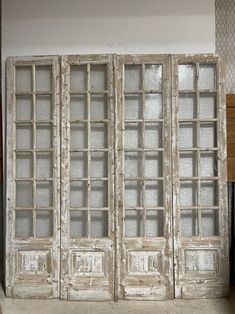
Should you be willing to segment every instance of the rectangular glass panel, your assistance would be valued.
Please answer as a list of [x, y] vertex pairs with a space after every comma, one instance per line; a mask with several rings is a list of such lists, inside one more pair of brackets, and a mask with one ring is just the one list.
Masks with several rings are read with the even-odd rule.
[[51, 76], [52, 66], [36, 66], [35, 70], [36, 86], [36, 91], [44, 91], [46, 92], [51, 90], [52, 88], [52, 80]]
[[125, 184], [125, 206], [128, 207], [139, 207], [143, 206], [142, 201], [142, 182], [140, 181], [126, 181]]
[[145, 126], [145, 142], [144, 144], [145, 148], [162, 148], [163, 146], [163, 134], [162, 123], [153, 124], [149, 123], [146, 123]]
[[199, 81], [198, 83], [199, 89], [205, 90], [208, 89], [214, 89], [215, 87], [216, 75], [215, 77], [216, 71], [216, 66], [213, 64], [201, 64], [199, 68]]
[[108, 146], [108, 134], [107, 123], [91, 123], [91, 136], [90, 138], [91, 148], [107, 148]]
[[33, 212], [31, 211], [25, 211], [21, 210], [23, 211], [16, 211], [16, 213], [15, 234], [16, 238], [27, 238], [33, 236]]
[[39, 237], [49, 237], [53, 236], [53, 211], [43, 210], [37, 210], [36, 215], [36, 236]]
[[84, 178], [87, 177], [87, 153], [83, 152], [71, 152], [70, 155], [70, 176], [71, 178], [76, 177]]
[[39, 178], [52, 178], [53, 176], [53, 163], [52, 154], [50, 153], [37, 153], [36, 156], [36, 176]]
[[36, 97], [36, 117], [37, 121], [50, 121], [52, 118], [52, 98], [51, 96], [47, 96], [41, 95]]
[[88, 144], [87, 131], [87, 123], [71, 123], [70, 126], [70, 135], [71, 139], [70, 144], [72, 149], [75, 148], [87, 148]]
[[145, 119], [162, 119], [163, 115], [163, 98], [162, 94], [145, 94]]
[[31, 120], [32, 118], [32, 97], [30, 96], [16, 96], [16, 120], [20, 121], [25, 120]]
[[182, 148], [193, 148], [197, 146], [197, 139], [196, 124], [192, 123], [181, 123], [179, 129], [179, 147]]
[[145, 177], [150, 177], [148, 178], [155, 177], [162, 177], [163, 175], [163, 156], [162, 152], [145, 152]]
[[87, 91], [87, 66], [85, 65], [70, 65], [70, 88], [71, 92]]
[[73, 237], [87, 237], [87, 225], [88, 215], [87, 211], [83, 210], [79, 211], [70, 211], [70, 236]]
[[141, 177], [142, 175], [142, 154], [138, 152], [129, 152], [125, 154], [125, 177]]
[[125, 95], [125, 111], [124, 115], [125, 119], [129, 120], [138, 119], [142, 119], [143, 115], [143, 109], [141, 95], [135, 94], [131, 95]]
[[91, 91], [103, 91], [107, 89], [107, 65], [91, 65], [90, 68], [90, 87]]
[[17, 125], [16, 128], [16, 149], [31, 149], [33, 141], [32, 130], [31, 124], [27, 125]]
[[53, 182], [47, 181], [38, 181], [36, 187], [36, 203], [38, 208], [51, 207], [53, 206]]
[[98, 120], [107, 119], [107, 96], [102, 94], [100, 95], [91, 95], [90, 114], [91, 121], [92, 120]]
[[33, 206], [33, 183], [28, 181], [20, 181], [16, 182], [16, 207], [24, 207], [29, 208]]
[[87, 96], [85, 95], [75, 95], [77, 96], [71, 95], [70, 98], [70, 120], [83, 120], [87, 119]]
[[195, 90], [196, 72], [196, 66], [193, 64], [180, 64], [178, 68], [179, 85], [179, 89], [182, 90]]
[[159, 210], [155, 211], [147, 210], [146, 213], [146, 236], [149, 237], [160, 237], [164, 236], [164, 212], [163, 210]]
[[203, 177], [217, 176], [218, 174], [217, 157], [217, 153], [215, 152], [201, 152], [200, 163], [200, 175]]
[[190, 180], [186, 181], [181, 181], [180, 184], [180, 206], [193, 206], [198, 204], [198, 202], [197, 197], [198, 199], [197, 192], [197, 181], [193, 181]]
[[217, 146], [216, 140], [217, 142], [216, 135], [216, 124], [214, 123], [201, 123], [200, 126], [200, 146], [203, 148], [212, 148]]
[[201, 206], [217, 206], [218, 204], [218, 181], [216, 180], [205, 180], [201, 181], [200, 202]]
[[138, 237], [142, 236], [143, 232], [143, 212], [138, 210], [127, 210], [125, 214], [125, 237]]
[[219, 214], [217, 210], [209, 209], [205, 210], [205, 209], [201, 211], [201, 226], [202, 236], [214, 236], [219, 235]]
[[181, 235], [184, 236], [197, 236], [198, 234], [198, 215], [197, 210], [191, 209], [187, 209], [185, 210], [181, 210], [181, 231]]
[[142, 130], [141, 123], [129, 123], [125, 125], [125, 147], [128, 148], [135, 148], [142, 147]]
[[182, 177], [192, 177], [197, 176], [197, 153], [195, 152], [190, 151], [188, 152], [182, 152], [180, 153], [179, 168], [179, 175]]
[[179, 114], [179, 119], [192, 119], [196, 118], [197, 112], [196, 99], [195, 95], [185, 94], [187, 95], [182, 94], [180, 95], [179, 96], [179, 111], [178, 116]]
[[41, 126], [37, 126], [36, 130], [36, 134], [37, 148], [40, 149], [49, 149], [51, 148], [53, 144], [52, 131], [52, 127], [50, 126], [45, 126], [39, 125]]
[[141, 65], [125, 65], [125, 77], [124, 75], [125, 81], [125, 91], [136, 91], [141, 89], [141, 75], [142, 71], [141, 69]]
[[16, 92], [31, 92], [32, 90], [32, 67], [30, 66], [16, 66]]
[[148, 207], [154, 207], [163, 206], [164, 199], [163, 186], [163, 182], [161, 181], [146, 181], [145, 186], [145, 206]]
[[91, 237], [95, 238], [96, 237], [107, 237], [108, 235], [108, 212], [106, 211], [99, 211], [93, 210], [95, 211], [91, 211]]
[[104, 152], [92, 152], [91, 155], [91, 161], [90, 176], [93, 177], [107, 177], [108, 175], [108, 153]]
[[200, 118], [204, 119], [208, 118], [211, 119], [216, 118], [217, 114], [216, 105], [217, 107], [216, 100], [216, 96], [214, 95], [206, 94], [200, 96]]
[[156, 64], [146, 64], [145, 67], [145, 89], [148, 90], [161, 90], [162, 88], [163, 67], [162, 65]]
[[90, 206], [94, 208], [99, 208], [108, 207], [108, 182], [106, 181], [92, 181], [91, 183], [90, 202]]
[[32, 154], [30, 153], [16, 153], [16, 177], [19, 178], [28, 178], [33, 176], [33, 163]]
[[70, 184], [70, 207], [72, 208], [76, 208], [87, 207], [87, 195], [88, 191], [87, 182], [85, 181], [71, 181]]

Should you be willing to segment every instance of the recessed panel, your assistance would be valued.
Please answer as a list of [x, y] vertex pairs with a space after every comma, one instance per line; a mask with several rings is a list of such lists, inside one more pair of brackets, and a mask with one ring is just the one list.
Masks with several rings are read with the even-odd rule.
[[205, 272], [214, 272], [212, 273], [218, 272], [218, 254], [217, 250], [212, 250], [208, 249], [204, 248], [206, 249], [185, 250], [185, 272], [187, 273], [194, 272], [192, 273]]
[[127, 253], [128, 265], [128, 273], [131, 275], [150, 275], [150, 274], [154, 275], [158, 274], [162, 272], [162, 253], [159, 251], [128, 251]]
[[145, 89], [148, 90], [161, 90], [162, 88], [163, 69], [163, 66], [158, 64], [146, 64], [145, 67]]
[[32, 104], [32, 97], [30, 96], [16, 96], [16, 120], [20, 121], [27, 120], [31, 120], [32, 118], [33, 107]]

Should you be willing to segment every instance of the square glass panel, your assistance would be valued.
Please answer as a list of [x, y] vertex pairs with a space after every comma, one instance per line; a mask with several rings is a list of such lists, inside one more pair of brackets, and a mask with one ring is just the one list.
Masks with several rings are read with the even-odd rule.
[[198, 205], [198, 197], [197, 192], [198, 188], [197, 185], [197, 181], [194, 181], [189, 180], [185, 181], [181, 181], [180, 184], [180, 206], [194, 206]]
[[196, 74], [196, 68], [195, 64], [180, 64], [178, 67], [179, 90], [195, 90]]
[[107, 90], [107, 65], [103, 64], [99, 65], [91, 65], [90, 68], [90, 87], [91, 91], [102, 91]]
[[70, 155], [70, 177], [72, 178], [76, 177], [85, 178], [87, 177], [88, 166], [87, 163], [87, 153], [85, 152], [71, 152]]
[[86, 210], [83, 210], [79, 211], [70, 211], [70, 236], [73, 237], [87, 237], [87, 228], [88, 214]]
[[91, 177], [101, 177], [99, 178], [107, 177], [108, 175], [108, 153], [104, 152], [92, 152], [91, 155], [90, 174]]
[[107, 148], [108, 146], [108, 132], [107, 123], [91, 123], [91, 135], [90, 140], [91, 148]]
[[16, 96], [16, 120], [20, 121], [25, 120], [31, 120], [32, 118], [32, 111], [33, 113], [32, 104], [32, 97], [30, 96]]
[[143, 234], [143, 212], [138, 210], [127, 210], [125, 213], [125, 237], [141, 237]]
[[87, 119], [87, 99], [86, 95], [75, 95], [77, 96], [71, 95], [70, 98], [70, 120], [82, 120]]
[[35, 69], [36, 87], [36, 91], [43, 91], [48, 92], [46, 91], [51, 91], [52, 87], [52, 79], [51, 75], [52, 71], [52, 66], [36, 66]]
[[219, 214], [218, 210], [209, 209], [205, 209], [201, 211], [201, 226], [202, 236], [214, 236], [219, 235]]
[[90, 206], [93, 208], [101, 208], [108, 207], [108, 182], [106, 181], [92, 181], [91, 183], [90, 202]]
[[37, 210], [36, 215], [36, 237], [49, 237], [53, 236], [53, 211], [51, 210]]
[[33, 163], [32, 154], [30, 153], [16, 153], [16, 177], [19, 178], [28, 178], [33, 176]]
[[16, 66], [16, 88], [16, 92], [31, 92], [32, 90], [32, 66]]
[[210, 119], [216, 118], [217, 114], [217, 110], [216, 97], [215, 95], [207, 94], [200, 96], [200, 118], [203, 119], [209, 118]]
[[148, 90], [161, 90], [162, 88], [163, 69], [163, 66], [159, 64], [146, 64], [145, 67], [145, 89]]
[[194, 123], [180, 123], [179, 130], [179, 147], [182, 148], [193, 148], [197, 146], [197, 133], [196, 124]]
[[70, 207], [73, 208], [78, 208], [87, 207], [88, 190], [87, 183], [86, 181], [71, 181], [70, 184]]
[[200, 126], [200, 146], [203, 148], [210, 148], [217, 147], [216, 127], [216, 123], [211, 123], [207, 122], [209, 123], [201, 123]]
[[51, 96], [47, 96], [41, 95], [36, 97], [36, 117], [37, 121], [50, 121], [52, 118], [52, 98]]
[[142, 193], [143, 195], [142, 186], [142, 182], [140, 181], [126, 181], [125, 184], [125, 206], [128, 207], [142, 207], [143, 205], [143, 198]]
[[87, 89], [87, 66], [85, 65], [70, 65], [70, 88], [71, 92], [77, 92], [86, 91]]
[[90, 107], [90, 119], [93, 120], [98, 120], [107, 119], [107, 96], [104, 94], [100, 94], [95, 95], [91, 95], [91, 97], [90, 102], [91, 100]]
[[27, 125], [16, 125], [16, 149], [31, 149], [32, 147], [33, 142], [32, 129], [31, 124]]
[[179, 97], [179, 114], [178, 112], [179, 119], [192, 119], [196, 118], [197, 114], [196, 98], [195, 95], [185, 94], [180, 94]]
[[153, 211], [151, 210], [147, 210], [146, 213], [146, 236], [149, 237], [163, 237], [164, 235], [164, 211], [162, 210]]
[[87, 148], [88, 144], [87, 129], [87, 123], [71, 123], [70, 126], [70, 137], [71, 141], [70, 144], [72, 149]]
[[202, 181], [201, 182], [200, 201], [200, 205], [203, 206], [217, 206], [218, 204], [219, 195], [218, 194], [218, 181], [216, 180], [204, 180]]
[[148, 207], [154, 207], [163, 206], [164, 200], [164, 196], [163, 181], [146, 181], [145, 186], [145, 206]]
[[150, 177], [148, 178], [155, 177], [162, 177], [163, 175], [163, 156], [162, 152], [145, 152], [145, 177]]
[[188, 151], [190, 152], [182, 152], [180, 153], [179, 168], [179, 175], [182, 177], [192, 177], [197, 176], [197, 153], [192, 151]]
[[93, 210], [95, 211], [91, 211], [91, 236], [92, 238], [101, 237], [107, 237], [108, 235], [108, 212], [106, 211], [101, 211]]
[[142, 71], [141, 69], [141, 65], [125, 65], [125, 77], [124, 75], [125, 81], [125, 91], [131, 92], [132, 91], [136, 91], [141, 89], [141, 75]]
[[125, 148], [137, 148], [142, 147], [142, 124], [140, 123], [129, 123], [125, 125], [125, 131], [124, 135], [125, 139]]
[[16, 212], [15, 216], [16, 214], [15, 220], [16, 218], [15, 227], [15, 234], [16, 238], [27, 238], [33, 236], [33, 212], [31, 211], [25, 211], [21, 210]]
[[145, 140], [144, 147], [147, 148], [152, 148], [154, 149], [163, 147], [163, 132], [162, 123], [146, 123], [145, 126]]
[[29, 181], [20, 181], [16, 182], [16, 207], [22, 207], [29, 208], [33, 206], [33, 183]]
[[200, 173], [201, 177], [210, 177], [217, 176], [218, 174], [218, 166], [217, 157], [217, 153], [212, 151], [213, 152], [201, 152], [200, 161]]
[[52, 130], [52, 126], [47, 126], [37, 125], [36, 132], [36, 139], [37, 143], [36, 147], [39, 149], [48, 149], [52, 148], [53, 144]]
[[39, 178], [52, 178], [53, 176], [53, 163], [52, 154], [50, 153], [37, 153], [36, 156], [36, 176]]
[[124, 119], [128, 120], [137, 119], [142, 119], [143, 115], [143, 108], [141, 95], [135, 94], [132, 95], [128, 94], [130, 95], [125, 95], [125, 108]]
[[36, 187], [36, 203], [38, 208], [52, 207], [53, 205], [53, 182], [49, 181], [38, 181]]
[[197, 210], [193, 209], [184, 209], [186, 210], [181, 210], [181, 219], [180, 223], [181, 229], [181, 235], [184, 236], [188, 237], [193, 236], [197, 236], [198, 234], [198, 214]]
[[142, 175], [142, 153], [136, 152], [129, 152], [125, 154], [125, 176], [126, 178], [131, 177], [141, 177]]
[[162, 119], [163, 117], [163, 98], [162, 94], [145, 94], [145, 119]]
[[214, 64], [200, 64], [199, 69], [199, 81], [198, 83], [199, 89], [203, 90], [207, 90], [217, 88], [215, 87], [216, 77], [216, 65]]

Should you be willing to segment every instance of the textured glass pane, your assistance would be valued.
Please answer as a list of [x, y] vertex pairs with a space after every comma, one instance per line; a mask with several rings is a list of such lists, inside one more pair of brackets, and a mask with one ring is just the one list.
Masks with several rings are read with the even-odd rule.
[[201, 181], [201, 187], [200, 198], [200, 202], [201, 206], [217, 206], [218, 204], [218, 196], [219, 198], [218, 191], [218, 182], [216, 181], [209, 180], [207, 181]]
[[43, 181], [39, 181], [38, 183], [37, 181], [36, 192], [36, 199], [37, 207], [52, 207], [53, 205], [53, 183], [51, 182]]
[[16, 120], [31, 120], [32, 118], [32, 97], [28, 96], [16, 96]]
[[37, 135], [36, 136], [37, 144], [37, 148], [40, 149], [50, 149], [52, 146], [52, 140], [53, 142], [52, 135], [52, 127], [48, 126], [37, 126], [37, 130], [36, 131]]
[[155, 153], [147, 152], [149, 153], [145, 153], [145, 177], [162, 177], [163, 175], [163, 161], [162, 152], [153, 152]]
[[106, 211], [91, 211], [91, 237], [107, 237], [108, 235], [108, 212]]
[[181, 232], [182, 236], [197, 236], [198, 234], [198, 217], [197, 212], [196, 210], [192, 210], [186, 209], [188, 210], [181, 210]]
[[16, 67], [16, 91], [19, 92], [31, 92], [32, 90], [32, 67], [30, 66], [18, 66], [20, 67]]
[[106, 95], [91, 95], [90, 114], [91, 121], [96, 119], [100, 120], [108, 118], [107, 117], [107, 99]]
[[142, 205], [142, 185], [140, 181], [126, 181], [125, 184], [125, 206], [128, 207], [141, 207]]
[[87, 88], [87, 69], [86, 65], [71, 65], [70, 68], [70, 89], [72, 92], [85, 91]]
[[77, 120], [81, 119], [82, 120], [87, 119], [87, 103], [86, 96], [84, 95], [77, 95], [75, 96], [71, 95], [70, 98], [70, 119], [73, 120]]
[[108, 146], [108, 136], [107, 123], [91, 123], [91, 139], [90, 137], [91, 148], [107, 148]]
[[217, 153], [215, 152], [201, 152], [200, 163], [200, 175], [203, 177], [210, 176], [216, 176], [218, 175], [217, 160]]
[[197, 143], [197, 139], [196, 124], [190, 123], [186, 124], [181, 123], [180, 125], [179, 132], [179, 147], [182, 148], [191, 148], [196, 147]]
[[145, 65], [145, 89], [150, 90], [162, 89], [162, 77], [163, 67], [162, 65], [152, 64], [150, 65]]
[[17, 125], [16, 128], [16, 149], [28, 149], [32, 148], [33, 139], [32, 134], [32, 129], [31, 125], [22, 125], [24, 126]]
[[71, 123], [70, 135], [71, 139], [71, 144], [70, 142], [71, 148], [87, 148], [88, 143], [87, 132], [87, 124], [85, 123], [80, 123], [74, 124], [76, 123]]
[[201, 215], [201, 224], [202, 236], [212, 236], [219, 235], [219, 214], [217, 210], [213, 210], [210, 209], [206, 210], [202, 210]]
[[178, 72], [179, 80], [179, 89], [182, 90], [195, 90], [196, 69], [195, 65], [191, 64], [181, 64], [183, 65], [179, 65], [178, 69], [179, 73]]
[[53, 165], [52, 154], [50, 153], [37, 153], [36, 158], [36, 173], [37, 177], [46, 178], [51, 178], [53, 175]]
[[82, 207], [86, 207], [87, 205], [87, 182], [85, 181], [73, 181], [75, 182], [70, 182], [70, 207], [77, 208]]
[[108, 185], [107, 181], [92, 181], [91, 183], [90, 202], [90, 206], [94, 208], [97, 208], [108, 207]]
[[212, 148], [217, 146], [216, 139], [216, 124], [214, 123], [201, 123], [200, 126], [200, 146], [204, 148]]
[[142, 128], [141, 123], [129, 123], [125, 125], [125, 147], [128, 148], [135, 148], [142, 147]]
[[37, 211], [36, 218], [36, 236], [39, 237], [48, 237], [53, 236], [53, 211], [41, 210], [43, 211]]
[[36, 66], [36, 91], [50, 91], [52, 88], [51, 84], [52, 84], [51, 74], [52, 68], [51, 66]]
[[93, 177], [107, 177], [108, 175], [108, 154], [105, 152], [92, 152], [91, 155], [91, 161], [90, 176]]
[[140, 95], [125, 95], [125, 109], [124, 118], [127, 119], [142, 119], [142, 115], [143, 109], [141, 97]]
[[72, 152], [74, 153], [70, 153], [70, 177], [87, 177], [87, 153], [81, 152]]
[[146, 236], [149, 237], [160, 237], [164, 236], [164, 211], [160, 210], [156, 211], [152, 211], [148, 210], [146, 212]]
[[20, 182], [16, 182], [16, 207], [32, 207], [33, 205], [33, 186], [32, 182], [26, 181], [22, 181]]
[[125, 236], [128, 237], [138, 237], [142, 236], [143, 230], [143, 220], [142, 211], [128, 210], [125, 214]]
[[125, 68], [125, 77], [124, 75], [125, 81], [125, 91], [131, 91], [140, 90], [141, 88], [141, 65], [126, 65]]
[[193, 206], [198, 204], [197, 195], [197, 181], [181, 181], [180, 184], [180, 206]]
[[22, 154], [16, 154], [16, 177], [19, 178], [23, 178], [32, 177], [33, 173], [33, 162], [32, 155], [29, 153], [26, 153]]
[[199, 81], [198, 86], [199, 84], [199, 89], [214, 89], [215, 87], [215, 80], [216, 82], [215, 76], [216, 70], [215, 65], [211, 64], [202, 64], [204, 65], [200, 65], [199, 76]]
[[51, 96], [41, 96], [41, 95], [36, 97], [36, 119], [39, 121], [48, 121], [52, 119], [52, 100]]
[[18, 238], [26, 238], [32, 236], [33, 236], [33, 215], [32, 211], [16, 211], [16, 217], [15, 232], [15, 236]]
[[179, 168], [179, 175], [182, 177], [190, 177], [197, 176], [197, 156], [196, 152], [182, 152], [180, 153]]
[[163, 182], [161, 181], [147, 181], [145, 184], [145, 206], [148, 207], [152, 207], [163, 206], [164, 201]]
[[180, 95], [179, 98], [179, 119], [191, 119], [196, 118], [197, 110], [196, 103], [196, 99], [194, 95], [190, 95], [186, 94], [187, 95]]
[[125, 177], [141, 177], [142, 175], [142, 154], [137, 152], [129, 152], [125, 154]]
[[162, 148], [163, 146], [163, 136], [162, 123], [156, 124], [157, 123], [153, 124], [147, 123], [145, 125], [145, 142], [144, 144], [145, 148]]
[[217, 114], [216, 109], [216, 96], [212, 95], [201, 95], [200, 98], [200, 118], [204, 119], [209, 118], [216, 118]]
[[90, 87], [91, 91], [102, 91], [107, 89], [107, 65], [91, 65], [90, 70]]
[[163, 115], [163, 105], [162, 94], [146, 94], [145, 97], [145, 119], [162, 119]]
[[70, 211], [70, 236], [73, 237], [87, 237], [87, 220], [88, 218], [87, 211]]

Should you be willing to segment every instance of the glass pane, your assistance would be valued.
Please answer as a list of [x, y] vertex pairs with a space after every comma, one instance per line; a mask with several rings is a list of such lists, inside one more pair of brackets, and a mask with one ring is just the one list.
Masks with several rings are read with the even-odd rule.
[[87, 66], [85, 65], [71, 65], [70, 68], [70, 90], [73, 92], [85, 91], [87, 88]]
[[125, 214], [125, 237], [138, 237], [142, 236], [143, 232], [143, 222], [142, 211], [131, 210], [127, 210]]
[[147, 210], [146, 213], [146, 236], [149, 237], [160, 237], [164, 236], [164, 211], [160, 210], [156, 211]]
[[196, 100], [195, 96], [194, 95], [190, 95], [186, 94], [188, 95], [180, 95], [179, 98], [179, 119], [192, 119], [196, 118], [197, 113]]
[[81, 152], [71, 152], [70, 155], [70, 176], [71, 178], [76, 177], [87, 177], [87, 153]]
[[36, 218], [36, 236], [39, 237], [49, 237], [53, 236], [53, 211], [41, 210], [43, 211], [37, 211]]
[[179, 89], [182, 90], [195, 90], [195, 83], [196, 73], [196, 69], [194, 64], [181, 64], [183, 65], [179, 65], [178, 69], [179, 83]]
[[129, 123], [125, 125], [125, 147], [128, 148], [135, 148], [142, 147], [142, 128], [141, 123]]
[[197, 236], [198, 234], [198, 219], [197, 210], [193, 210], [187, 209], [185, 210], [181, 210], [181, 235], [184, 236]]
[[108, 154], [104, 152], [92, 152], [91, 155], [91, 161], [90, 176], [93, 177], [107, 177], [108, 175]]
[[129, 152], [125, 154], [125, 177], [141, 177], [142, 175], [142, 154], [137, 152]]
[[16, 207], [32, 207], [33, 205], [33, 186], [32, 182], [26, 181], [22, 181], [20, 182], [16, 182]]
[[33, 215], [32, 211], [16, 211], [16, 217], [15, 232], [15, 236], [18, 238], [30, 237], [33, 236]]
[[22, 125], [17, 125], [16, 128], [16, 149], [28, 149], [32, 148], [33, 139], [32, 134], [32, 130], [31, 125], [26, 125], [20, 126]]
[[162, 89], [162, 78], [163, 66], [161, 65], [155, 64], [147, 65], [146, 63], [145, 68], [145, 89], [149, 90], [153, 90]]
[[70, 98], [70, 119], [73, 120], [77, 120], [81, 119], [82, 120], [87, 119], [87, 103], [86, 96], [84, 95], [77, 95], [75, 96], [71, 95]]
[[152, 207], [163, 206], [164, 195], [163, 192], [163, 182], [161, 181], [147, 181], [145, 184], [145, 206], [148, 207]]
[[142, 104], [142, 100], [140, 95], [125, 95], [125, 109], [124, 118], [127, 119], [142, 119], [142, 113], [143, 109]]
[[87, 220], [88, 218], [87, 211], [70, 211], [70, 236], [73, 237], [87, 237]]
[[70, 132], [71, 141], [70, 146], [71, 144], [71, 148], [87, 148], [88, 143], [87, 132], [87, 124], [85, 123], [80, 123], [74, 124], [76, 123], [72, 123], [70, 124], [71, 128], [70, 127], [71, 134]]
[[36, 158], [36, 173], [37, 177], [42, 178], [51, 178], [53, 175], [53, 165], [52, 154], [50, 153], [37, 153]]
[[74, 182], [70, 182], [70, 207], [75, 208], [87, 207], [87, 186], [87, 182], [85, 181], [72, 181]]
[[37, 181], [36, 192], [36, 199], [37, 207], [52, 207], [53, 205], [53, 183], [51, 182], [43, 181], [39, 181], [38, 183]]
[[91, 211], [91, 237], [107, 237], [108, 235], [108, 212], [106, 211]]
[[162, 94], [146, 94], [145, 97], [145, 119], [162, 119], [163, 115], [163, 105]]
[[219, 214], [217, 210], [207, 209], [209, 210], [202, 210], [201, 213], [201, 224], [202, 236], [212, 236], [219, 235]]
[[106, 181], [92, 181], [91, 183], [90, 202], [90, 206], [94, 208], [97, 208], [108, 207], [108, 182]]
[[107, 148], [108, 146], [108, 136], [107, 123], [91, 123], [91, 139], [90, 137], [91, 148]]
[[199, 76], [199, 89], [213, 89], [215, 88], [215, 84], [216, 78], [215, 79], [216, 70], [215, 65], [211, 64], [202, 64], [204, 65], [200, 65]]
[[32, 90], [32, 67], [30, 66], [18, 66], [20, 67], [16, 67], [16, 92], [31, 92]]
[[192, 123], [184, 124], [186, 123], [181, 123], [179, 129], [179, 147], [182, 148], [192, 148], [197, 146], [197, 139], [196, 124]]
[[163, 175], [163, 161], [162, 152], [153, 152], [155, 153], [147, 152], [145, 154], [145, 177], [162, 177]]
[[36, 91], [50, 91], [52, 88], [51, 83], [52, 85], [51, 75], [52, 67], [50, 66], [36, 66]]
[[53, 142], [52, 135], [52, 128], [49, 126], [37, 126], [36, 134], [37, 146], [38, 149], [50, 149], [52, 146], [52, 140]]
[[17, 152], [16, 157], [16, 177], [19, 178], [23, 178], [32, 177], [33, 175], [33, 163], [32, 156], [30, 153], [18, 154]]
[[179, 175], [182, 177], [192, 177], [197, 176], [197, 153], [195, 152], [182, 152], [180, 153], [179, 168]]
[[216, 140], [217, 142], [216, 135], [216, 124], [214, 123], [201, 123], [200, 126], [200, 146], [204, 148], [212, 148], [217, 146]]
[[181, 181], [180, 184], [180, 206], [193, 206], [198, 204], [197, 195], [197, 181]]
[[216, 109], [216, 96], [214, 95], [201, 95], [200, 98], [200, 118], [206, 119], [207, 118], [216, 118], [217, 114]]
[[107, 119], [107, 99], [106, 95], [91, 95], [90, 114], [91, 121], [93, 118], [93, 120], [98, 119], [98, 120]]
[[103, 91], [107, 89], [107, 65], [91, 65], [90, 68], [90, 87], [91, 91]]
[[125, 184], [125, 206], [128, 207], [141, 207], [142, 205], [142, 182], [140, 181], [126, 181]]
[[41, 96], [41, 95], [36, 97], [36, 119], [39, 121], [50, 121], [52, 118], [52, 100], [51, 96]]
[[201, 206], [217, 206], [218, 204], [218, 183], [217, 181], [209, 180], [207, 181], [201, 181], [201, 187], [200, 198], [200, 202]]
[[32, 97], [28, 96], [16, 96], [16, 120], [31, 120], [32, 118]]
[[140, 90], [141, 88], [141, 65], [125, 65], [125, 91], [133, 91]]
[[162, 148], [163, 146], [163, 136], [162, 123], [154, 124], [146, 123], [145, 126], [145, 148]]
[[200, 175], [203, 177], [212, 176], [216, 176], [218, 175], [217, 162], [217, 153], [215, 152], [201, 152], [200, 163]]

